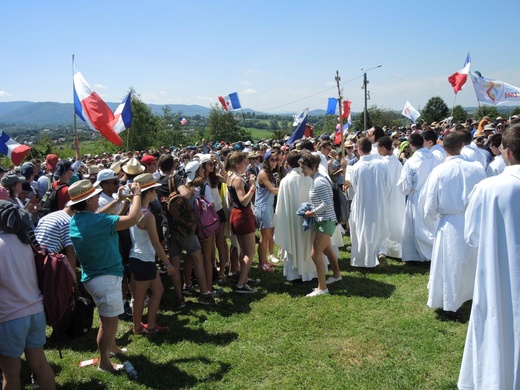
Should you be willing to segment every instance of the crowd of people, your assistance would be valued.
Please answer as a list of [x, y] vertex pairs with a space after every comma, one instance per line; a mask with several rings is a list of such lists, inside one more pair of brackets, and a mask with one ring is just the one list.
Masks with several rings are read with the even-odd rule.
[[[197, 303], [213, 306], [223, 294], [222, 284], [231, 282], [236, 294], [254, 294], [261, 279], [252, 279], [249, 274], [256, 253], [259, 270], [269, 275], [281, 261], [286, 280], [317, 281], [317, 286], [305, 296], [310, 298], [333, 293], [332, 285], [342, 279], [338, 260], [344, 234], [350, 234], [351, 267], [388, 268], [388, 257], [414, 266], [431, 263], [427, 305], [456, 320], [465, 301], [474, 299], [459, 385], [463, 388], [483, 387], [496, 382], [518, 386], [519, 332], [514, 323], [519, 318], [518, 291], [518, 223], [513, 206], [520, 195], [520, 124], [497, 118], [493, 121], [486, 117], [478, 122], [432, 124], [391, 129], [374, 126], [365, 132], [346, 134], [342, 144], [333, 134], [301, 139], [291, 145], [281, 141], [267, 140], [259, 143], [214, 141], [195, 146], [91, 156], [81, 155], [79, 139], [74, 140], [75, 156], [69, 160], [50, 153], [43, 162], [35, 158], [9, 170], [0, 169], [0, 295], [5, 298], [0, 308], [0, 363], [4, 385], [19, 386], [20, 358], [23, 352], [42, 388], [54, 388], [53, 374], [42, 350], [45, 342], [45, 320], [29, 243], [66, 254], [72, 266], [81, 269], [80, 282], [95, 301], [100, 319], [98, 335], [99, 371], [116, 371], [109, 357], [126, 351], [117, 345], [115, 337], [119, 318], [133, 320], [132, 333], [138, 335], [169, 331], [156, 322], [164, 290], [160, 274], [168, 275], [174, 288], [174, 310], [186, 307], [185, 299], [198, 293]], [[167, 211], [170, 194], [178, 193], [190, 208], [202, 197], [217, 211], [218, 227], [208, 235], [182, 225]], [[333, 186], [338, 186], [350, 204], [350, 219], [345, 225], [339, 222], [334, 205]], [[41, 208], [49, 196], [56, 196], [56, 208], [48, 210]], [[13, 279], [28, 288], [13, 289]], [[143, 313], [147, 305], [146, 324]]]

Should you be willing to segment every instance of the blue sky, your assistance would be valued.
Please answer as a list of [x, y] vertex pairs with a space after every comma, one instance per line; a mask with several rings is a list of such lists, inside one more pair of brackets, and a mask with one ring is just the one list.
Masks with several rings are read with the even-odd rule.
[[[76, 58], [76, 65], [87, 81], [107, 102], [118, 102], [132, 86], [144, 102], [162, 104], [199, 104], [207, 107], [217, 103], [217, 96], [237, 91], [243, 107], [268, 112], [298, 112], [306, 107], [326, 109], [327, 98], [338, 96], [334, 77], [338, 69], [342, 80], [343, 96], [351, 100], [353, 112], [363, 109], [362, 68], [384, 65], [368, 72], [370, 105], [402, 110], [406, 100], [420, 110], [431, 96], [441, 96], [450, 108], [453, 103], [454, 93], [446, 78], [462, 67], [468, 50], [472, 58], [472, 71], [479, 70], [485, 76], [520, 87], [520, 53], [517, 49], [516, 17], [520, 14], [520, 0], [474, 1], [387, 1], [309, 0], [219, 1], [129, 0], [91, 1], [28, 1], [4, 1], [0, 3], [1, 34], [0, 39], [0, 101], [43, 101], [72, 102], [72, 53]], [[469, 82], [457, 96], [456, 105], [477, 106], [475, 94]]]

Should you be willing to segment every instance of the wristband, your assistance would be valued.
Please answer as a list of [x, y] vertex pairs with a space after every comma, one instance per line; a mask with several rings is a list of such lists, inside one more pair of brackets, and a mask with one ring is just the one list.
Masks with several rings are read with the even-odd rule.
[[141, 193], [137, 193], [139, 194], [135, 194], [131, 195], [134, 197], [137, 196], [141, 196]]
[[166, 267], [172, 264], [171, 263], [170, 261], [166, 262], [164, 264]]

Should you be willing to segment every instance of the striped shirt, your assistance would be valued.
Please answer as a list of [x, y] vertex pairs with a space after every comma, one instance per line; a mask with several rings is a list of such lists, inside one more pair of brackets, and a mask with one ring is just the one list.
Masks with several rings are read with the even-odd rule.
[[318, 172], [314, 177], [309, 193], [310, 200], [313, 205], [313, 210], [316, 215], [316, 221], [325, 221], [329, 220], [336, 221], [336, 217], [334, 209], [332, 186], [328, 179], [325, 176]]
[[60, 210], [48, 214], [42, 218], [40, 220], [35, 230], [36, 238], [40, 245], [47, 248], [50, 252], [59, 253], [63, 251], [65, 247], [73, 245], [69, 235], [69, 227], [71, 218], [64, 210]]

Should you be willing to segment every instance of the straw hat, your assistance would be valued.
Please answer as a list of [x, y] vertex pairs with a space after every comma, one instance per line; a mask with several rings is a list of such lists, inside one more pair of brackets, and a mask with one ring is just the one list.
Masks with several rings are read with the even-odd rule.
[[121, 169], [126, 173], [130, 175], [138, 175], [142, 173], [145, 169], [144, 168], [135, 157], [132, 157]]
[[68, 207], [79, 203], [91, 198], [101, 192], [102, 190], [101, 188], [97, 188], [93, 186], [90, 180], [79, 180], [71, 185], [68, 189], [68, 193], [71, 200], [65, 205]]
[[118, 161], [111, 164], [110, 169], [114, 171], [117, 175], [121, 170], [121, 161]]
[[138, 183], [142, 192], [149, 189], [156, 187], [160, 187], [162, 185], [155, 181], [152, 174], [148, 173], [144, 173], [139, 175], [134, 178], [133, 182]]

